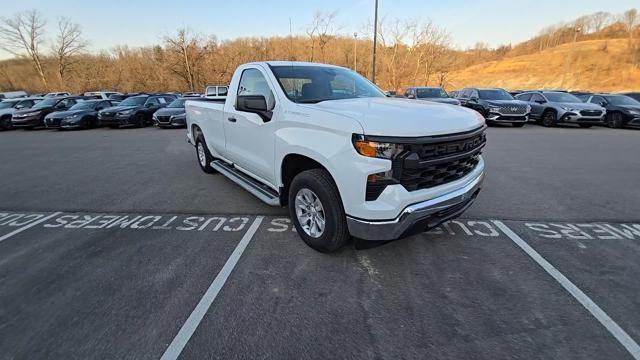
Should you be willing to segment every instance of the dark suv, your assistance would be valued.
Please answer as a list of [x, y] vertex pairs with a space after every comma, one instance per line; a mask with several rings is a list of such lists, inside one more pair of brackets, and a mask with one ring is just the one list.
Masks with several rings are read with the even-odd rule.
[[79, 102], [84, 101], [84, 97], [72, 96], [64, 96], [62, 97], [52, 97], [46, 98], [32, 106], [31, 108], [14, 112], [12, 116], [12, 123], [13, 127], [31, 128], [41, 127], [45, 126], [44, 121], [45, 117], [50, 113], [57, 111], [66, 111]]
[[495, 123], [510, 123], [515, 127], [522, 127], [528, 120], [531, 107], [525, 102], [514, 99], [512, 95], [507, 92], [503, 89], [495, 88], [465, 88], [458, 93], [458, 99], [461, 103], [461, 105], [475, 110], [482, 114], [486, 119], [488, 124]]
[[147, 94], [130, 97], [124, 100], [117, 106], [110, 107], [102, 110], [98, 113], [98, 118], [101, 125], [116, 128], [123, 126], [133, 125], [139, 127], [143, 127], [151, 123], [153, 113], [159, 109], [167, 106], [168, 104], [176, 99], [175, 95], [164, 94], [160, 95], [145, 95]]
[[604, 107], [606, 110], [605, 123], [612, 128], [620, 128], [627, 127], [640, 128], [640, 102], [626, 95], [608, 94], [592, 94], [578, 96], [581, 100], [587, 103], [595, 104]]

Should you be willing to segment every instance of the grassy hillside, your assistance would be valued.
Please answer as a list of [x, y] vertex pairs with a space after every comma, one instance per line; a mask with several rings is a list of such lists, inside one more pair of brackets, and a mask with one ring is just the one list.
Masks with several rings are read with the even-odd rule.
[[564, 88], [576, 90], [610, 91], [633, 90], [640, 90], [640, 68], [631, 64], [629, 60], [628, 43], [626, 39], [607, 39], [576, 42], [573, 59], [567, 68], [566, 63], [571, 51], [572, 44], [566, 44], [551, 48], [535, 54], [513, 57], [479, 64], [451, 73], [449, 79], [448, 88], [456, 89], [468, 86], [491, 86], [513, 89], [560, 88], [564, 71], [568, 68]]

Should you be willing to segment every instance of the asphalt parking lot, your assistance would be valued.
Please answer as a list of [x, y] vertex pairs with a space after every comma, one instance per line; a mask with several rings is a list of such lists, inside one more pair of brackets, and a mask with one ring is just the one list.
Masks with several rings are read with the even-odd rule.
[[531, 125], [524, 128], [490, 127], [486, 152], [487, 178], [478, 200], [463, 218], [446, 224], [429, 233], [367, 249], [356, 249], [353, 244], [330, 256], [314, 252], [298, 238], [283, 209], [268, 207], [220, 175], [206, 175], [198, 169], [193, 148], [185, 142], [184, 130], [133, 129], [73, 131], [0, 131], [0, 359], [86, 358], [176, 359], [240, 358], [487, 359], [640, 359], [640, 263], [640, 140], [640, 132], [628, 130], [561, 128], [549, 129]]

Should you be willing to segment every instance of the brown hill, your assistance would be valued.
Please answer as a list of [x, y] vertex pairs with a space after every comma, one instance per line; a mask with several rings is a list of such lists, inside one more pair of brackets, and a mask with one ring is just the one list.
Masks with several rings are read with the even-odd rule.
[[500, 60], [485, 62], [452, 72], [448, 77], [448, 88], [454, 89], [470, 86], [502, 87], [509, 89], [517, 89], [558, 88], [562, 87], [563, 73], [567, 71], [564, 88], [576, 90], [615, 91], [640, 89], [640, 67], [634, 66], [630, 60], [630, 55], [627, 39], [608, 39], [581, 41], [576, 43], [573, 56], [569, 55], [573, 46], [571, 43], [561, 45], [532, 54], [505, 58]]

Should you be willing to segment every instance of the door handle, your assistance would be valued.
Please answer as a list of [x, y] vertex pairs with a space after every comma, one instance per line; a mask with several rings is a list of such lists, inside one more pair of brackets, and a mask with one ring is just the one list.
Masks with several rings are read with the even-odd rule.
[[236, 118], [232, 117], [228, 117], [228, 118], [227, 120], [231, 122], [236, 122], [237, 120]]

